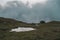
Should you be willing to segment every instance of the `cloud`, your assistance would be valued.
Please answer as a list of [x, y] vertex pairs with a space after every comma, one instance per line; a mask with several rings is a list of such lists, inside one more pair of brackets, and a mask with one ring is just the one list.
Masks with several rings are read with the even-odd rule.
[[48, 3], [47, 8], [48, 6], [49, 10], [51, 10], [52, 19], [58, 21], [60, 20], [60, 0], [49, 0]]
[[27, 4], [26, 6], [23, 2], [19, 1], [8, 1], [7, 4], [6, 3], [4, 7], [0, 6], [0, 17], [12, 18], [15, 19], [26, 22], [30, 23], [34, 22], [32, 23], [36, 23], [42, 20], [46, 21], [47, 22], [53, 20], [60, 20], [60, 10], [59, 12], [60, 8], [60, 4], [59, 6], [60, 3], [59, 0], [48, 0], [47, 4], [45, 5], [41, 5], [43, 4], [37, 3], [32, 5], [32, 8], [29, 8]]

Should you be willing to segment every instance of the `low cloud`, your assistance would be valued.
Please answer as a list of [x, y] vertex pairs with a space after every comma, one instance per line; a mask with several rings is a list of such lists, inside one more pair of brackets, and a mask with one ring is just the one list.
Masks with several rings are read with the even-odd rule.
[[28, 5], [26, 5], [20, 1], [11, 1], [7, 2], [7, 3], [4, 7], [0, 6], [0, 17], [12, 18], [15, 19], [26, 22], [30, 23], [34, 22], [32, 23], [36, 23], [42, 20], [48, 21], [55, 20], [60, 20], [60, 10], [59, 12], [60, 8], [60, 4], [59, 6], [60, 3], [59, 2], [60, 0], [48, 0], [47, 4], [46, 5], [42, 5], [39, 3], [35, 3], [37, 4], [32, 5], [32, 8], [29, 8]]

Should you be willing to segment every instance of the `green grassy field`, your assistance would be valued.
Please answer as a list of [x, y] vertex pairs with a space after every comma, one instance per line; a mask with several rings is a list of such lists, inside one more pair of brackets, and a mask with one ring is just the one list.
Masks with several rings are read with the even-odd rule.
[[[33, 22], [33, 24], [29, 24], [24, 22], [18, 21], [12, 19], [4, 18], [1, 17], [0, 20], [0, 40], [60, 40], [60, 22], [54, 21], [48, 23], [40, 24], [39, 22], [39, 26], [35, 26]], [[25, 27], [31, 27], [36, 28], [36, 30], [27, 32], [17, 32], [19, 33], [15, 32], [8, 32], [13, 28], [20, 27], [18, 26]]]

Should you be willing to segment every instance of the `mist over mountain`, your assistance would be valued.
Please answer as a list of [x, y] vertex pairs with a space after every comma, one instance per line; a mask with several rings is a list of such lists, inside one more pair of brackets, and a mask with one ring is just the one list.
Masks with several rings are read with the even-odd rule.
[[60, 7], [59, 3], [60, 5], [60, 0], [48, 0], [48, 2], [44, 5], [43, 5], [39, 3], [33, 4], [31, 9], [28, 5], [28, 3], [26, 4], [22, 3], [24, 2], [18, 1], [9, 1], [5, 4], [6, 5], [2, 7], [0, 4], [0, 17], [11, 18], [22, 21], [30, 23], [34, 22], [32, 23], [37, 23], [42, 20], [46, 21], [47, 22], [53, 20], [57, 20], [58, 21], [59, 20], [60, 22]]

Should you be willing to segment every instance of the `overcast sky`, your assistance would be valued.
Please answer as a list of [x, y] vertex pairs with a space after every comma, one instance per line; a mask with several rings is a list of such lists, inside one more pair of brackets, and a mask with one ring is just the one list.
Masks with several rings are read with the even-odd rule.
[[[40, 1], [36, 0], [31, 1], [33, 0], [28, 0], [28, 3], [27, 0], [25, 1], [22, 0], [22, 2], [18, 1], [14, 0], [16, 1], [8, 0], [0, 0], [0, 5], [1, 3], [0, 8], [0, 17], [12, 18], [26, 22], [31, 23], [33, 22], [34, 23], [38, 22], [42, 20], [47, 21], [56, 20], [60, 20], [60, 0], [38, 0]], [[29, 6], [28, 5], [32, 6], [29, 4], [33, 4], [31, 9]], [[26, 1], [27, 4], [26, 5], [24, 4]], [[1, 5], [4, 5], [4, 7], [1, 7]], [[6, 2], [7, 4], [5, 4]], [[8, 2], [9, 3], [7, 3], [7, 2]]]
[[[21, 1], [26, 4], [28, 1], [29, 3], [30, 4], [34, 4], [38, 2], [42, 4], [44, 4], [48, 1], [46, 0], [14, 0], [17, 1]], [[6, 2], [11, 1], [15, 1], [13, 0], [0, 0], [0, 4], [3, 5], [7, 4], [6, 3]]]

